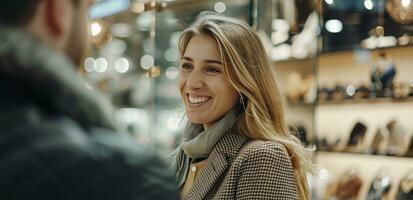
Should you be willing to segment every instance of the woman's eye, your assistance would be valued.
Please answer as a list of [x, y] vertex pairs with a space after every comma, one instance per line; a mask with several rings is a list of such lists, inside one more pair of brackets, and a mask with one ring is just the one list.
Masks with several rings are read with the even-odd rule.
[[187, 63], [183, 63], [185, 64], [182, 64], [181, 68], [186, 71], [191, 69], [192, 67], [192, 65]]
[[207, 70], [208, 73], [218, 73], [222, 71], [214, 67], [208, 67]]

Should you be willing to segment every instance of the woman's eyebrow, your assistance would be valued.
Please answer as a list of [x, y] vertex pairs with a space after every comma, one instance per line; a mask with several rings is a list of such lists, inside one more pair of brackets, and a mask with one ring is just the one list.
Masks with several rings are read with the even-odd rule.
[[222, 65], [222, 62], [217, 60], [206, 60], [203, 62], [215, 64], [219, 64]]
[[[209, 59], [205, 60], [202, 62], [214, 64], [218, 64], [222, 65], [222, 62], [217, 60], [216, 60]], [[181, 58], [192, 62], [194, 61], [192, 58], [184, 56], [184, 57]]]
[[193, 59], [188, 57], [183, 57], [181, 58], [192, 62], [193, 62]]

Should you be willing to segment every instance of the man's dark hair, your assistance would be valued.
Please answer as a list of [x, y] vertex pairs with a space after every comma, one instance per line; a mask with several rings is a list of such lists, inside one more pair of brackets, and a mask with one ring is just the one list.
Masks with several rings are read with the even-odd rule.
[[34, 14], [38, 5], [39, 4], [40, 0], [1, 0], [0, 3], [0, 23], [2, 24], [13, 25], [21, 25], [28, 21]]
[[[37, 7], [41, 0], [0, 0], [0, 24], [11, 25], [23, 25], [31, 19], [35, 13]], [[72, 0], [76, 6], [78, 4], [80, 0]]]

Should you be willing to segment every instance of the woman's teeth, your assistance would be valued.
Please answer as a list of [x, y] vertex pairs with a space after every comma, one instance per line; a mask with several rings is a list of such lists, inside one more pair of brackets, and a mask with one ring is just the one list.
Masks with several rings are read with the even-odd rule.
[[189, 96], [188, 100], [189, 98], [189, 103], [195, 104], [199, 104], [207, 102], [207, 101], [212, 98], [209, 97], [194, 97], [189, 95], [188, 98]]

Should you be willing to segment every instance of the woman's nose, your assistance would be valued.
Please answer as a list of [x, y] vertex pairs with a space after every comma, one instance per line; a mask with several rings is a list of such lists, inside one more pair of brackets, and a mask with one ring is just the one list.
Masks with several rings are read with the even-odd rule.
[[193, 71], [189, 76], [186, 83], [189, 89], [197, 89], [202, 88], [204, 84], [202, 74], [199, 74], [201, 73]]

